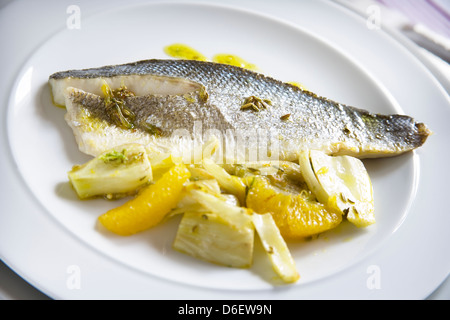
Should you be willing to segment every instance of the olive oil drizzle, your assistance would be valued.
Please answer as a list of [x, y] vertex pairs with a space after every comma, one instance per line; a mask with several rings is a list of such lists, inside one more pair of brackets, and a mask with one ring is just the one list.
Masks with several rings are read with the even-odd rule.
[[164, 52], [169, 56], [174, 58], [183, 59], [205, 61], [209, 61], [236, 66], [244, 68], [255, 71], [259, 70], [257, 66], [236, 55], [227, 53], [222, 53], [216, 54], [210, 59], [195, 49], [187, 45], [179, 43], [175, 43], [164, 47]]
[[259, 70], [257, 66], [251, 63], [236, 55], [223, 53], [222, 54], [218, 54], [214, 55], [212, 61], [218, 63], [226, 64], [244, 68], [250, 70], [257, 71]]
[[207, 61], [208, 59], [202, 54], [196, 50], [184, 44], [178, 43], [174, 43], [176, 44], [169, 45], [164, 48], [164, 52], [168, 55], [175, 58], [192, 60]]

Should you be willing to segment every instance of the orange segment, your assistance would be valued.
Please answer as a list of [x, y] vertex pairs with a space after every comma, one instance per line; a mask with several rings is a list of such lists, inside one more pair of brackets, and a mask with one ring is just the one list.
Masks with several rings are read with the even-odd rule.
[[309, 199], [300, 194], [296, 195], [278, 191], [275, 187], [271, 186], [267, 180], [256, 176], [254, 182], [250, 185], [246, 200], [247, 207], [258, 213], [262, 214], [270, 212], [283, 237], [292, 239], [305, 237], [326, 231], [335, 227], [341, 223], [342, 219], [342, 215], [338, 212], [323, 204]]
[[117, 234], [125, 236], [134, 234], [148, 229], [160, 223], [168, 212], [176, 206], [181, 197], [184, 183], [189, 179], [190, 173], [182, 163], [174, 166], [153, 184], [143, 189], [139, 195], [120, 206], [109, 211], [99, 217], [99, 221], [109, 230]]

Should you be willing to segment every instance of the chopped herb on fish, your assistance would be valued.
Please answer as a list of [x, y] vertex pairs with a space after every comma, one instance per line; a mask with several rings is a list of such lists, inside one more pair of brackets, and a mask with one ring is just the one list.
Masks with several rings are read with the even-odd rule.
[[263, 109], [268, 109], [268, 108], [271, 104], [270, 100], [266, 99], [262, 99], [258, 97], [253, 96], [249, 96], [251, 97], [246, 98], [243, 105], [241, 106], [241, 110], [250, 109], [257, 112], [262, 110]]
[[122, 128], [126, 129], [130, 129], [134, 128], [134, 121], [136, 117], [134, 113], [127, 107], [125, 102], [125, 98], [130, 97], [135, 95], [124, 86], [114, 90], [113, 91], [105, 81], [102, 87], [102, 91], [105, 96], [104, 100], [106, 112], [113, 123]]
[[119, 162], [123, 163], [127, 161], [128, 159], [126, 155], [125, 154], [125, 150], [123, 150], [120, 152], [114, 150], [110, 152], [108, 152], [99, 156], [99, 160], [101, 160], [106, 163], [113, 162]]

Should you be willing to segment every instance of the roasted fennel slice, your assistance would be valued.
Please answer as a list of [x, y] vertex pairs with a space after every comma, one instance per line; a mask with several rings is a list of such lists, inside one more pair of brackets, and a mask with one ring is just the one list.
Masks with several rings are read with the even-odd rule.
[[230, 267], [241, 268], [249, 267], [252, 263], [254, 238], [254, 230], [250, 219], [245, 221], [240, 219], [231, 222], [229, 216], [224, 216], [217, 212], [186, 212], [181, 220], [173, 246], [177, 250], [197, 258], [213, 263]]
[[329, 156], [322, 152], [318, 151], [305, 151], [300, 154], [300, 166], [304, 177], [309, 187], [315, 194], [319, 201], [328, 205], [340, 211], [352, 223], [358, 227], [365, 227], [375, 223], [373, 192], [371, 181], [362, 161], [356, 158], [349, 156]]
[[203, 210], [185, 212], [178, 228], [177, 234], [173, 244], [174, 249], [192, 256], [209, 262], [236, 268], [245, 268], [251, 265], [253, 256], [254, 236], [254, 227], [252, 223], [252, 217], [248, 210], [234, 205], [227, 201], [222, 196], [198, 190], [191, 190], [191, 200], [196, 202], [202, 206]]
[[253, 223], [258, 234], [264, 249], [270, 260], [274, 270], [281, 278], [285, 283], [292, 283], [297, 281], [300, 277], [299, 273], [298, 273], [293, 259], [288, 247], [279, 230], [271, 214], [270, 213], [262, 214], [258, 214], [254, 213], [252, 217], [253, 219]]
[[213, 177], [217, 180], [221, 188], [225, 190], [228, 193], [235, 195], [238, 199], [242, 206], [245, 202], [245, 195], [246, 187], [244, 182], [238, 177], [230, 174], [223, 168], [217, 164], [211, 159], [207, 158], [202, 161], [202, 164], [205, 170]]
[[152, 179], [152, 168], [148, 158], [144, 147], [139, 144], [126, 144], [114, 148], [103, 153], [82, 165], [76, 165], [68, 173], [69, 179], [79, 198], [84, 199], [97, 196], [105, 196], [110, 199], [120, 197], [126, 195], [133, 194], [139, 189], [149, 183]]

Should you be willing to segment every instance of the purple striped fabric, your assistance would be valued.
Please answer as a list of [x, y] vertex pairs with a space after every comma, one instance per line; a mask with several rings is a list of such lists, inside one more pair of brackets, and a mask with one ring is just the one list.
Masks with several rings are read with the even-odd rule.
[[426, 26], [432, 30], [440, 34], [450, 38], [450, 0], [376, 0], [376, 1], [385, 5], [385, 6], [400, 12], [414, 23], [420, 23]]

